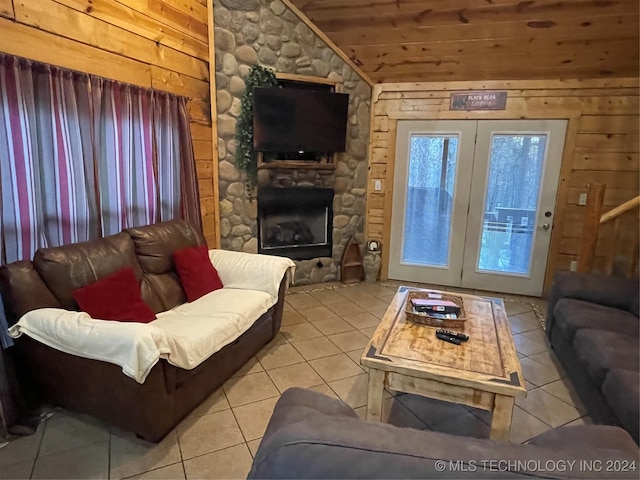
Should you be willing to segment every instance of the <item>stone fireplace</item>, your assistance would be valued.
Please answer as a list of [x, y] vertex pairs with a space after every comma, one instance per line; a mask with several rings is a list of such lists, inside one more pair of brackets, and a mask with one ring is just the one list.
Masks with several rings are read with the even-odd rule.
[[[312, 284], [339, 280], [342, 254], [351, 236], [362, 246], [365, 242], [364, 236], [368, 166], [367, 158], [370, 132], [371, 88], [364, 79], [294, 13], [278, 0], [253, 0], [249, 1], [221, 0], [214, 3], [217, 129], [218, 133], [218, 184], [220, 200], [220, 228], [221, 248], [251, 253], [281, 247], [275, 242], [264, 244], [264, 235], [259, 238], [259, 229], [265, 227], [260, 219], [259, 192], [263, 189], [331, 189], [334, 193], [331, 207], [333, 219], [327, 222], [327, 239], [330, 246], [316, 252], [313, 258], [294, 259], [297, 265], [294, 281], [295, 285]], [[349, 94], [346, 152], [336, 154], [332, 169], [293, 168], [265, 168], [258, 171], [257, 192], [246, 187], [246, 176], [235, 168], [234, 159], [237, 147], [236, 126], [245, 87], [244, 78], [255, 62], [270, 68], [279, 74], [290, 74], [325, 79], [336, 85], [337, 91]], [[296, 237], [302, 242], [306, 230], [300, 218], [280, 219], [274, 223], [288, 223], [280, 226], [279, 238]]]
[[319, 257], [331, 257], [332, 253], [333, 200], [334, 194], [333, 189], [315, 188], [295, 188], [263, 188], [258, 190], [258, 253], [285, 256], [295, 260], [307, 260]]

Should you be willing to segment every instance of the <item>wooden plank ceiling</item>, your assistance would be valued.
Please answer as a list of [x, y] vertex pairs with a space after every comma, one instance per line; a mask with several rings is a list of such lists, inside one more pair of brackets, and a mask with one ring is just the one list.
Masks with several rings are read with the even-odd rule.
[[639, 69], [639, 0], [324, 0], [290, 0], [374, 81], [378, 83], [515, 79], [550, 79], [624, 77], [637, 77]]

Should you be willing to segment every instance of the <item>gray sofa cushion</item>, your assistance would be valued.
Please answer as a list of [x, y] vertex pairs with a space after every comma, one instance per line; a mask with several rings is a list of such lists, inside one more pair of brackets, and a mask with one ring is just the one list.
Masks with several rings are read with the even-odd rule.
[[609, 404], [625, 429], [630, 432], [636, 442], [639, 442], [639, 416], [638, 405], [640, 405], [640, 375], [638, 371], [626, 370], [615, 368], [609, 371], [602, 386], [602, 390]]
[[619, 427], [611, 426], [600, 426], [596, 429], [589, 425], [582, 425], [578, 426], [566, 427], [552, 429], [526, 442], [531, 445], [539, 445], [549, 448], [553, 448], [564, 449], [569, 443], [576, 449], [588, 449], [597, 444], [612, 450], [623, 451], [632, 457], [638, 454], [638, 447], [632, 440], [628, 433], [623, 431]]
[[573, 339], [577, 331], [584, 328], [594, 329], [627, 334], [632, 335], [637, 337], [640, 332], [640, 323], [637, 317], [631, 313], [623, 310], [579, 300], [569, 298], [565, 298], [558, 301], [553, 312], [556, 319], [558, 328], [568, 340]]
[[[600, 471], [587, 471], [578, 469], [559, 471], [542, 471], [534, 469], [536, 465], [565, 464], [570, 461], [592, 461], [596, 459], [605, 464], [608, 459], [627, 459], [628, 463], [637, 458], [637, 448], [627, 433], [616, 427], [588, 426], [571, 428], [554, 435], [540, 436], [530, 446], [396, 427], [389, 424], [361, 421], [345, 403], [310, 390], [291, 388], [283, 393], [277, 404], [253, 462], [248, 478], [455, 478], [603, 478], [612, 476]], [[615, 477], [635, 478], [635, 472], [625, 472]], [[490, 465], [496, 465], [497, 469], [491, 470]]]
[[596, 385], [601, 386], [607, 374], [611, 369], [618, 368], [630, 370], [637, 370], [640, 359], [638, 336], [631, 336], [619, 333], [585, 328], [578, 331], [575, 336], [573, 342], [576, 354], [590, 377]]

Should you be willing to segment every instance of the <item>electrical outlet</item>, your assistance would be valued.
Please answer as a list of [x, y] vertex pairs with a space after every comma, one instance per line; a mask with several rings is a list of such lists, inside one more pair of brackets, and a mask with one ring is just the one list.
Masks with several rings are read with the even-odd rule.
[[587, 193], [582, 193], [579, 195], [579, 199], [578, 204], [583, 206], [586, 205], [587, 201]]
[[381, 180], [375, 180], [374, 183], [374, 190], [379, 191], [382, 189], [382, 185]]
[[570, 266], [570, 271], [575, 272], [577, 269], [577, 261], [573, 260], [575, 261], [571, 261]]

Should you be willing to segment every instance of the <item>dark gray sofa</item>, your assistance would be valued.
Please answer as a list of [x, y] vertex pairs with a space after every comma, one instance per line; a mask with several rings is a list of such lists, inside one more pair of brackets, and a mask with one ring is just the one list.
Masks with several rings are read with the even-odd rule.
[[596, 423], [623, 426], [638, 443], [639, 437], [640, 381], [639, 370], [640, 364], [639, 343], [640, 325], [638, 316], [640, 287], [637, 278], [633, 279], [567, 272], [557, 272], [549, 296], [546, 330], [550, 343], [578, 393], [590, 416]]
[[535, 438], [525, 445], [396, 427], [391, 425], [360, 420], [352, 409], [343, 402], [310, 390], [293, 388], [284, 392], [277, 403], [262, 441], [253, 461], [248, 479], [271, 478], [326, 478], [594, 478], [637, 478], [638, 448], [626, 431], [618, 427], [592, 425], [557, 428]]

